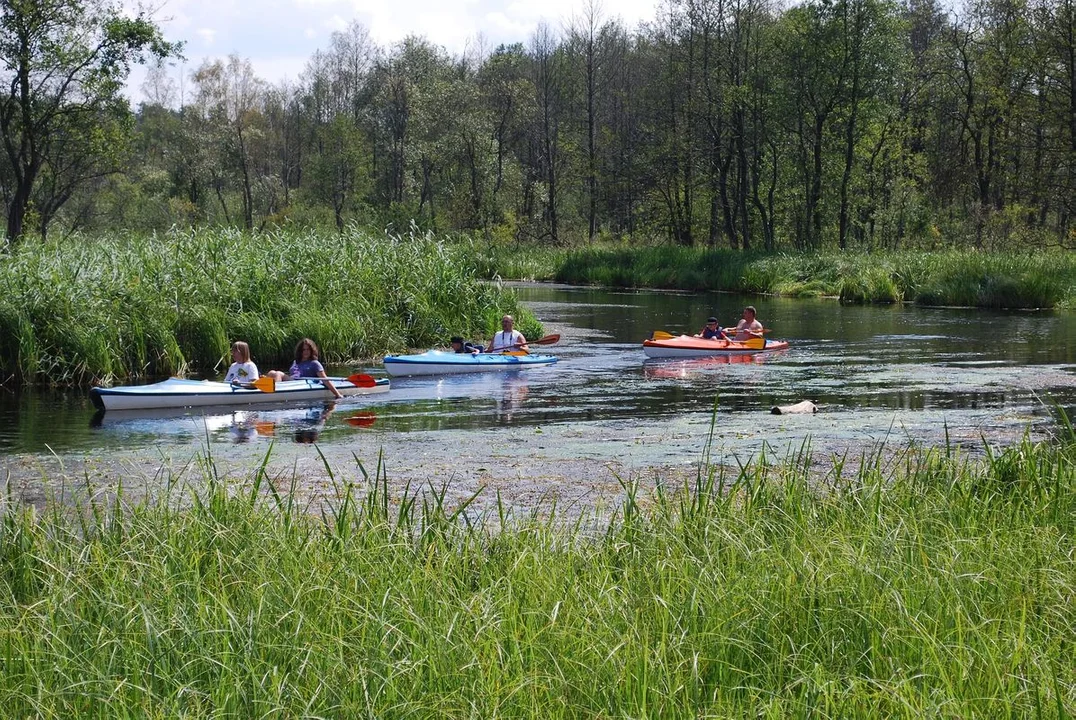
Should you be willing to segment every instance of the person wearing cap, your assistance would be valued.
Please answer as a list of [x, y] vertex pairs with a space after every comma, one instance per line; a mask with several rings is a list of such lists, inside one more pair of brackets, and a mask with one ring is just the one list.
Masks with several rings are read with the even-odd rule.
[[455, 353], [465, 353], [476, 354], [482, 351], [482, 347], [466, 341], [460, 336], [453, 336], [450, 341], [451, 346]]
[[697, 336], [707, 339], [723, 339], [727, 340], [728, 338], [724, 331], [719, 325], [716, 317], [710, 317], [704, 327]]

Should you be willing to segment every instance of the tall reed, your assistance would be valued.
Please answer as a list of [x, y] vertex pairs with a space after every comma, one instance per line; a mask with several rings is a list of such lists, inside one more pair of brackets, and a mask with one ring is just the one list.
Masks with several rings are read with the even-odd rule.
[[[850, 303], [889, 303], [906, 301], [929, 305], [956, 305], [998, 308], [1051, 308], [1076, 303], [1076, 256], [1062, 252], [1010, 253], [966, 251], [937, 251], [786, 253], [769, 254], [709, 248], [669, 246], [623, 247], [596, 246], [555, 252], [547, 249], [529, 259], [528, 276], [573, 283], [611, 286], [733, 291], [799, 297], [833, 296]], [[490, 252], [475, 248], [487, 260], [486, 271], [509, 277], [520, 264], [513, 258], [531, 252], [519, 246], [504, 246]]]
[[520, 330], [531, 335], [541, 330], [535, 318], [519, 306], [512, 292], [479, 280], [463, 251], [428, 235], [375, 236], [353, 229], [343, 233], [277, 232], [253, 236], [230, 230], [204, 230], [149, 236], [127, 234], [23, 244], [0, 260], [0, 372], [27, 381], [65, 382], [213, 371], [227, 362], [229, 341], [242, 338], [250, 344], [255, 361], [263, 367], [288, 365], [295, 342], [305, 335], [316, 339], [329, 361], [344, 361], [446, 342], [454, 334], [489, 337], [505, 311], [521, 315]]
[[525, 511], [516, 516], [501, 502], [476, 523], [473, 499], [449, 508], [442, 485], [421, 491], [392, 491], [383, 469], [368, 476], [360, 488], [341, 483], [328, 510], [315, 519], [297, 505], [286, 478], [266, 476], [267, 458], [242, 486], [224, 484], [209, 459], [196, 489], [172, 490], [147, 505], [94, 507], [73, 516], [55, 507], [40, 516], [10, 504], [0, 520], [0, 708], [5, 717], [142, 716], [701, 717], [1069, 717], [1076, 709], [1073, 602], [1076, 592], [1076, 446], [1024, 443], [975, 462], [944, 449], [864, 456], [857, 468], [836, 458], [819, 486], [809, 451], [776, 463], [762, 456], [734, 471], [704, 466], [690, 487], [644, 494], [628, 481], [618, 515], [605, 525], [566, 524]]

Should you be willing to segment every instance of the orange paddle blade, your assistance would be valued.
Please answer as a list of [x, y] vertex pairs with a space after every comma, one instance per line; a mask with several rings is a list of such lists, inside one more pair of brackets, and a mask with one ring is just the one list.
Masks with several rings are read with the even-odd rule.
[[262, 376], [251, 383], [251, 386], [263, 392], [270, 393], [275, 392], [275, 381], [272, 377]]
[[535, 345], [548, 345], [557, 343], [561, 338], [561, 334], [551, 334], [536, 340], [532, 340], [528, 341], [528, 345], [534, 344]]
[[363, 387], [368, 388], [375, 387], [377, 383], [375, 378], [373, 376], [363, 373], [356, 373], [347, 377], [347, 380], [357, 387]]
[[346, 419], [346, 422], [350, 425], [358, 427], [371, 427], [376, 421], [376, 415], [371, 412], [363, 412]]

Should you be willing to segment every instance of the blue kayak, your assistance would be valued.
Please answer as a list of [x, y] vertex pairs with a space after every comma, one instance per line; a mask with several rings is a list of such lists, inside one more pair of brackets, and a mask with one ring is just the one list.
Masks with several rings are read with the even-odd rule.
[[411, 376], [515, 370], [552, 364], [558, 360], [555, 356], [520, 353], [487, 353], [471, 354], [431, 350], [424, 353], [409, 355], [390, 355], [385, 357], [383, 361], [386, 372], [391, 376]]

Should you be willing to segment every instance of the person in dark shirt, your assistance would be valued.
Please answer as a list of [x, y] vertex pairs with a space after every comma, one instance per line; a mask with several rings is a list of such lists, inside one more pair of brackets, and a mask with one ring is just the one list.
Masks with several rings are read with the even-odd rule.
[[719, 325], [716, 317], [710, 317], [704, 327], [697, 336], [707, 339], [723, 339], [727, 340], [728, 338], [724, 331]]
[[450, 341], [451, 346], [455, 353], [463, 353], [476, 354], [482, 352], [483, 348], [468, 341], [466, 341], [461, 337], [453, 336]]

